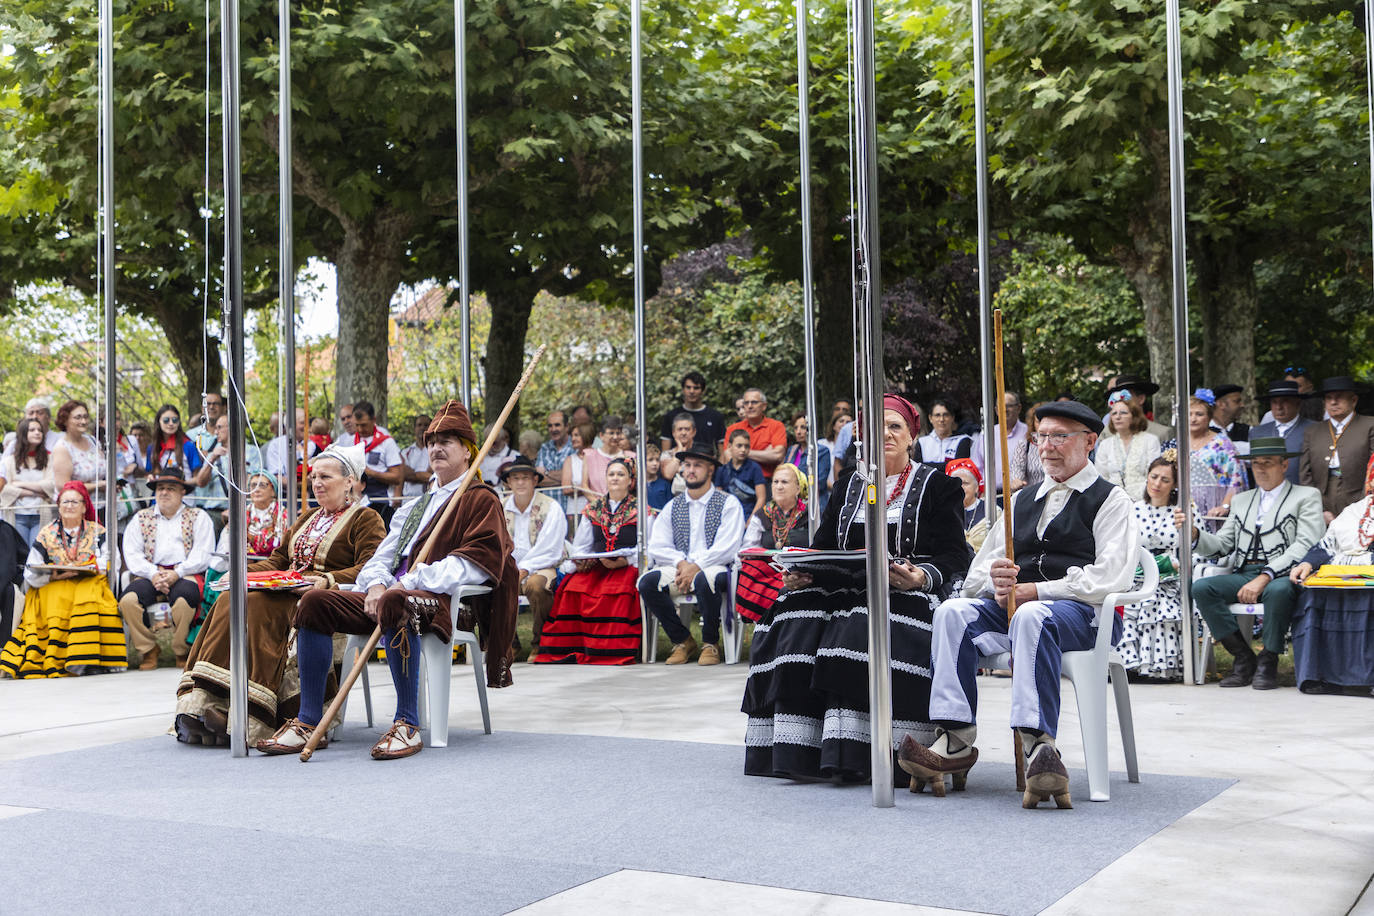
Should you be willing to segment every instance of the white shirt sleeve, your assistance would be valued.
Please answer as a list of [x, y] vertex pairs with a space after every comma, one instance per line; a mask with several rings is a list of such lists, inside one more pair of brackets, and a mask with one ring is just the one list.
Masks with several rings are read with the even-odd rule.
[[[674, 545], [672, 514], [677, 501], [671, 501], [655, 519], [650, 534], [647, 550], [651, 566], [674, 566], [686, 557]], [[739, 511], [738, 500], [730, 500], [735, 503], [737, 512]]]
[[222, 530], [216, 546], [216, 553], [224, 556], [212, 556], [209, 562], [209, 569], [225, 574], [228, 570], [229, 537], [231, 526], [226, 524]]
[[50, 580], [50, 574], [46, 572], [40, 572], [27, 567], [44, 564], [45, 560], [38, 547], [34, 546], [30, 548], [23, 577], [30, 588], [40, 588], [48, 584]]
[[714, 542], [708, 550], [703, 542], [700, 550], [693, 551], [688, 557], [689, 561], [704, 569], [710, 566], [728, 566], [734, 562], [744, 535], [745, 521], [741, 505], [737, 499], [730, 498], [726, 500]]
[[549, 507], [549, 511], [535, 541], [519, 564], [520, 568], [533, 572], [544, 569], [555, 568], [562, 559], [566, 528], [565, 518], [556, 503]]
[[758, 514], [752, 514], [748, 522], [741, 547], [741, 550], [756, 548], [760, 546], [763, 533], [763, 525]]
[[590, 553], [593, 547], [593, 537], [591, 521], [584, 516], [580, 516], [578, 522], [572, 544], [572, 551], [574, 555]]
[[387, 533], [376, 550], [360, 571], [355, 586], [357, 590], [366, 591], [373, 585], [389, 586], [393, 580], [391, 572], [402, 526], [415, 505], [413, 501], [402, 506], [393, 516]]
[[[123, 537], [123, 550], [127, 568], [133, 576], [147, 579], [151, 579], [157, 570], [155, 565], [145, 556], [143, 538], [141, 528], [134, 518], [126, 528]], [[156, 512], [155, 507], [152, 511]]]
[[420, 590], [438, 594], [452, 594], [460, 586], [485, 584], [491, 579], [485, 572], [463, 557], [447, 556], [436, 563], [419, 563], [396, 581], [401, 587], [410, 590]]
[[192, 511], [196, 513], [193, 524], [193, 543], [187, 558], [177, 565], [174, 570], [180, 578], [202, 573], [208, 568], [215, 542], [214, 525], [207, 512], [187, 507], [186, 511]]

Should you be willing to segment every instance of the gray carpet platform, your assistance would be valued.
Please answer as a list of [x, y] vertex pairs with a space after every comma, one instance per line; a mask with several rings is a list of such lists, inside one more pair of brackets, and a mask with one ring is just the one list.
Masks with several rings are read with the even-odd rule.
[[[227, 751], [178, 745], [170, 736], [0, 764], [0, 804], [43, 809], [0, 821], [0, 895], [6, 913], [95, 911], [140, 913], [281, 911], [284, 901], [297, 899], [301, 910], [341, 913], [412, 912], [499, 914], [624, 868], [993, 913], [1035, 914], [1149, 836], [1232, 785], [1233, 780], [1144, 775], [1136, 786], [1114, 773], [1110, 803], [1089, 803], [1084, 772], [1072, 772], [1076, 809], [1021, 810], [1011, 766], [982, 762], [971, 773], [968, 791], [940, 799], [898, 790], [896, 810], [873, 809], [869, 787], [791, 783], [743, 776], [741, 747], [678, 742], [538, 734], [453, 732], [447, 749], [429, 749], [407, 761], [376, 763], [366, 755], [376, 732], [349, 726], [343, 738], [303, 765], [295, 757], [232, 759]], [[626, 909], [653, 909], [654, 900], [626, 901]]]

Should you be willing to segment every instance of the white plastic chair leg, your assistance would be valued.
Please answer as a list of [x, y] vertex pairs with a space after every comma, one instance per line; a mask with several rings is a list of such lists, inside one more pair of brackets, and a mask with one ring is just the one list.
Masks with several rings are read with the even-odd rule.
[[1111, 662], [1108, 669], [1116, 704], [1118, 724], [1122, 741], [1129, 782], [1134, 783], [1140, 782], [1133, 726], [1133, 717], [1130, 703], [1128, 682], [1124, 665], [1116, 662]]
[[1106, 693], [1100, 679], [1103, 672], [1093, 664], [1092, 653], [1083, 652], [1081, 658], [1085, 664], [1078, 664], [1080, 658], [1065, 658], [1064, 670], [1073, 684], [1077, 703], [1089, 785], [1089, 793], [1091, 801], [1109, 801], [1109, 774], [1107, 761], [1106, 714]]
[[[366, 643], [366, 638], [358, 636], [350, 636], [347, 641], [342, 660], [342, 676], [346, 676], [351, 669]], [[362, 669], [361, 678], [366, 714], [367, 727], [373, 727], [374, 721], [368, 667], [365, 663]], [[347, 707], [347, 697], [341, 707], [340, 717], [341, 721], [346, 717]]]
[[428, 695], [428, 725], [430, 733], [430, 746], [435, 747], [446, 747], [448, 737], [452, 648], [450, 642], [440, 640], [432, 635], [422, 638], [421, 692], [422, 728], [425, 720], [425, 696]]
[[[735, 613], [734, 602], [738, 578], [737, 567], [733, 567], [730, 572], [726, 594], [721, 597], [721, 626], [726, 664], [739, 664], [742, 648], [745, 620]], [[728, 619], [731, 625], [729, 629], [725, 626]]]
[[464, 634], [460, 632], [456, 639], [467, 647], [467, 654], [473, 669], [481, 714], [485, 734], [491, 734], [492, 730], [485, 677], [484, 657], [477, 639], [473, 634]]

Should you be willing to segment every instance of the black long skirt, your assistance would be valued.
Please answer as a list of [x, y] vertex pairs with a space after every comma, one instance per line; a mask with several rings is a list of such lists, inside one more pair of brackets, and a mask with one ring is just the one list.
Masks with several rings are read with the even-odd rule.
[[[797, 779], [863, 782], [871, 780], [870, 727], [868, 691], [868, 611], [865, 588], [860, 585], [828, 588], [814, 586], [781, 594], [768, 619], [756, 626], [750, 652], [750, 669], [742, 709], [747, 715], [745, 774]], [[906, 734], [925, 744], [934, 739], [934, 726], [928, 722], [931, 679], [931, 626], [934, 596], [919, 591], [891, 592], [890, 635], [893, 710], [892, 753]], [[894, 767], [895, 780], [902, 785], [907, 778]]]

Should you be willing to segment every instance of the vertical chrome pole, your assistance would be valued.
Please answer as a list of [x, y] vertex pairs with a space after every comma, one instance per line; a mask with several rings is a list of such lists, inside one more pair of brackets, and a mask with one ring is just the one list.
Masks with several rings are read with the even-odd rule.
[[100, 197], [98, 209], [100, 264], [104, 271], [100, 278], [102, 306], [104, 310], [105, 362], [106, 489], [105, 494], [107, 545], [109, 553], [107, 575], [111, 589], [118, 593], [118, 566], [119, 546], [117, 514], [118, 445], [116, 415], [116, 319], [115, 280], [113, 125], [113, 19], [112, 0], [99, 0], [99, 143]]
[[855, 134], [859, 148], [857, 184], [860, 217], [858, 236], [861, 247], [860, 331], [868, 356], [864, 367], [864, 408], [862, 469], [868, 481], [866, 496], [866, 533], [869, 628], [869, 686], [872, 788], [874, 807], [893, 807], [893, 752], [886, 503], [884, 458], [882, 327], [878, 214], [875, 85], [875, 46], [873, 0], [857, 0], [856, 30], [857, 128]]
[[[972, 0], [972, 25], [975, 121], [977, 241], [982, 401], [984, 446], [985, 513], [990, 525], [995, 517], [996, 501], [995, 468], [1001, 468], [996, 457], [1000, 454], [995, 427], [997, 412], [993, 368], [995, 359], [991, 312], [991, 282], [989, 266], [989, 234], [987, 177], [988, 165], [986, 138], [986, 104], [984, 26], [983, 0]], [[1008, 486], [1010, 481], [1002, 481], [1002, 487]]]
[[[802, 238], [802, 280], [804, 315], [804, 352], [806, 409], [809, 434], [807, 445], [807, 470], [811, 484], [811, 497], [807, 502], [808, 538], [814, 538], [819, 521], [820, 508], [819, 493], [822, 483], [818, 478], [818, 439], [822, 436], [817, 409], [815, 380], [816, 374], [814, 330], [815, 324], [813, 284], [811, 191], [810, 187], [809, 122], [809, 69], [807, 0], [796, 0], [797, 42], [797, 82], [801, 226]], [[832, 465], [839, 457], [832, 455]]]
[[1371, 228], [1374, 229], [1374, 4], [1367, 0], [1364, 4], [1366, 46], [1367, 112], [1369, 117], [1370, 183]]
[[221, 0], [222, 92], [223, 155], [225, 208], [224, 335], [229, 344], [230, 394], [228, 406], [230, 421], [229, 551], [230, 603], [230, 716], [231, 752], [234, 757], [247, 757], [246, 591], [245, 464], [244, 366], [242, 262], [242, 221], [240, 135], [239, 11], [238, 0]]
[[[1181, 47], [1179, 0], [1166, 0], [1169, 151], [1169, 185], [1170, 191], [1175, 392], [1174, 419], [1177, 430], [1177, 464], [1179, 504], [1191, 517], [1190, 445], [1187, 418], [1187, 397], [1190, 390], [1186, 250], [1186, 225]], [[1183, 654], [1183, 683], [1200, 683], [1204, 673], [1199, 671], [1191, 593], [1192, 539], [1185, 536], [1180, 539], [1180, 597], [1186, 650]]]
[[[634, 320], [635, 352], [635, 400], [636, 422], [639, 437], [638, 454], [642, 456], [644, 447], [649, 440], [647, 432], [645, 301], [643, 273], [644, 225], [642, 78], [641, 0], [632, 0], [631, 8], [632, 92], [632, 156]], [[647, 498], [647, 464], [643, 460], [636, 462], [637, 530], [638, 569], [645, 570], [648, 522]], [[645, 663], [652, 662], [655, 652], [657, 626], [645, 628], [647, 634], [642, 649]]]
[[[280, 330], [284, 360], [284, 386], [286, 395], [281, 421], [286, 429], [286, 461], [288, 470], [286, 492], [289, 522], [294, 525], [298, 512], [297, 493], [299, 474], [295, 460], [297, 444], [294, 416], [296, 407], [293, 218], [291, 69], [290, 0], [278, 0], [279, 9], [279, 284]], [[309, 416], [306, 421], [308, 436]]]
[[455, 42], [455, 84], [457, 167], [457, 221], [458, 229], [460, 333], [460, 373], [459, 398], [470, 412], [473, 408], [471, 397], [471, 347], [468, 197], [468, 141], [466, 83], [466, 0], [454, 0]]

